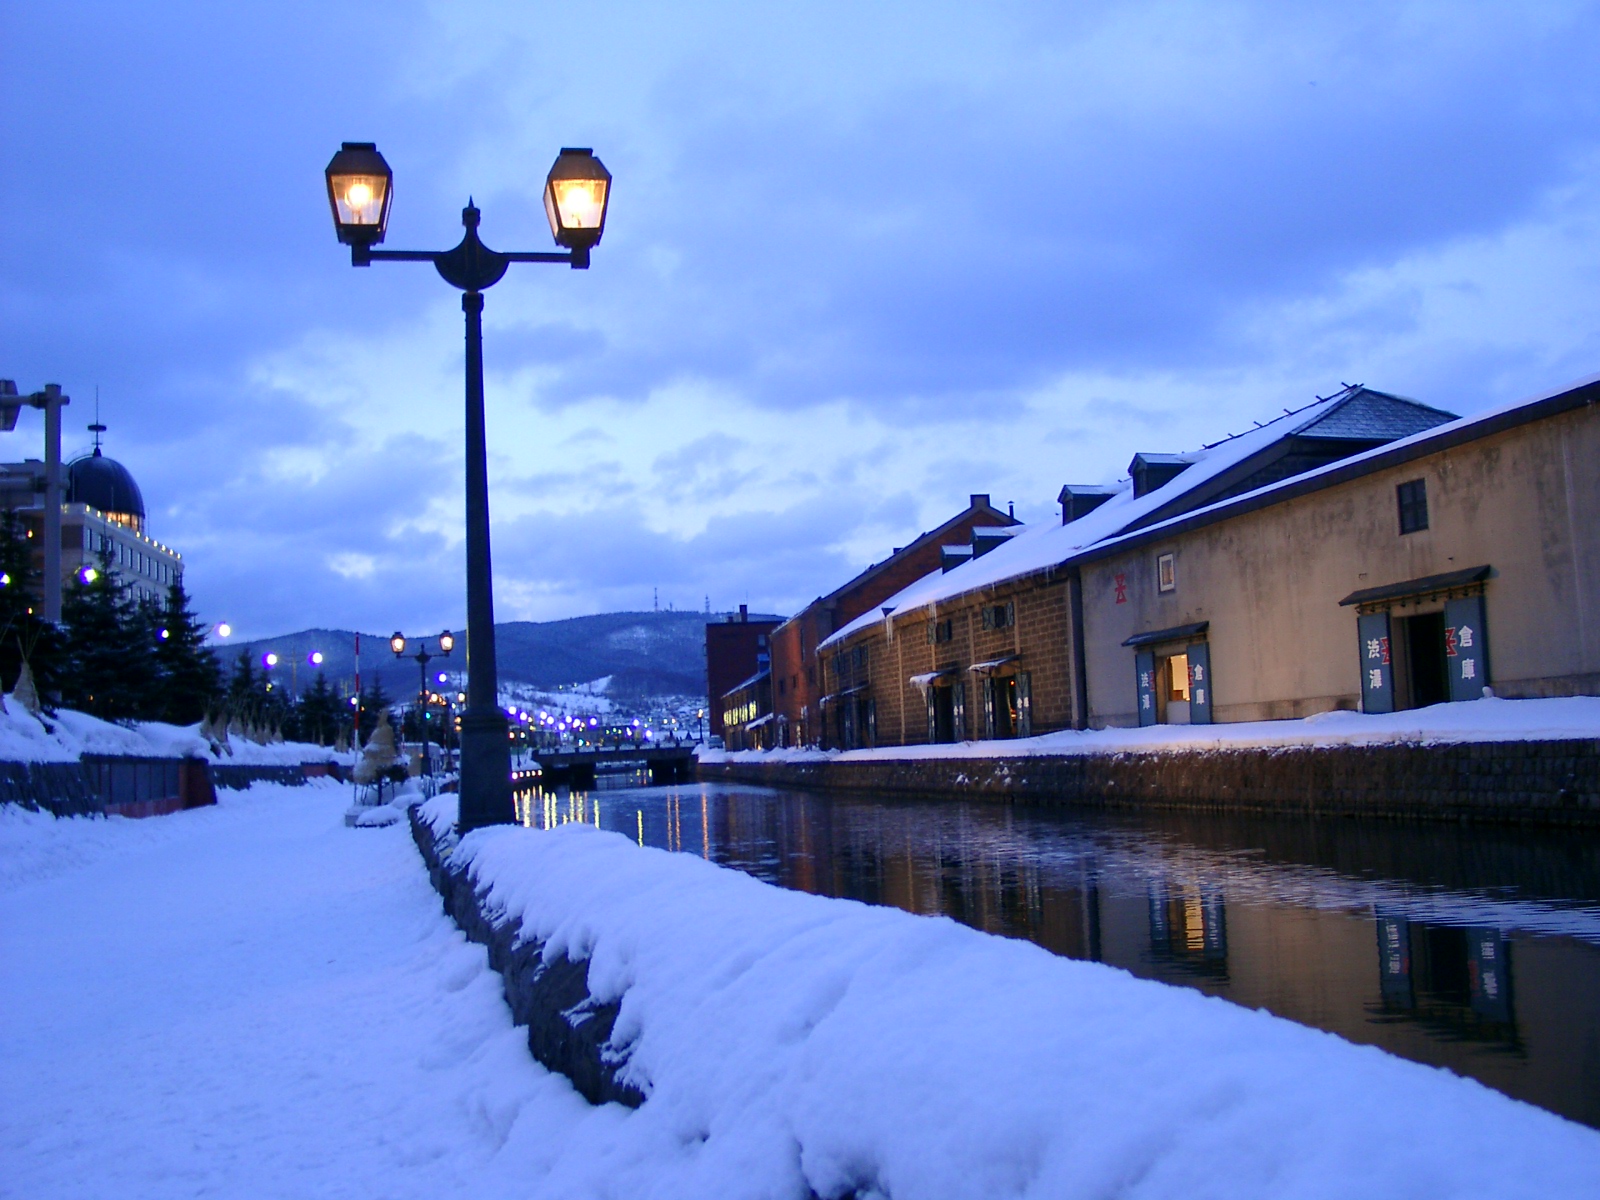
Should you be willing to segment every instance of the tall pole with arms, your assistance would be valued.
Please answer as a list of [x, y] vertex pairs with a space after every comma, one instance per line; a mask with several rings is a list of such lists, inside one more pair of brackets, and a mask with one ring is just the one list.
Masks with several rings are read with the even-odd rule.
[[602, 238], [612, 176], [589, 149], [563, 148], [545, 181], [544, 200], [552, 234], [566, 252], [494, 252], [478, 239], [479, 211], [471, 201], [463, 211], [464, 239], [449, 252], [373, 250], [383, 240], [392, 198], [392, 172], [373, 143], [346, 143], [326, 168], [328, 194], [339, 241], [350, 246], [352, 266], [365, 267], [376, 261], [431, 262], [444, 280], [461, 290], [465, 324], [467, 628], [468, 686], [460, 736], [460, 831], [516, 820], [512, 796], [508, 721], [498, 702], [493, 606], [482, 360], [482, 292], [500, 280], [513, 262], [556, 263], [587, 270], [592, 249]]

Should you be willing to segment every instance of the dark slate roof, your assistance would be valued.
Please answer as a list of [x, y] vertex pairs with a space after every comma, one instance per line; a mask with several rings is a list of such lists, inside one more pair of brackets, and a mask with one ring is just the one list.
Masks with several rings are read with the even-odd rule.
[[105, 512], [131, 514], [142, 519], [147, 516], [140, 489], [127, 469], [121, 464], [107, 457], [96, 447], [94, 454], [78, 458], [68, 464], [67, 496], [68, 502], [83, 503]]
[[1296, 436], [1323, 439], [1374, 441], [1391, 441], [1414, 434], [1458, 418], [1456, 414], [1434, 408], [1409, 399], [1368, 389], [1359, 385], [1346, 389], [1345, 395], [1333, 408], [1292, 432]]

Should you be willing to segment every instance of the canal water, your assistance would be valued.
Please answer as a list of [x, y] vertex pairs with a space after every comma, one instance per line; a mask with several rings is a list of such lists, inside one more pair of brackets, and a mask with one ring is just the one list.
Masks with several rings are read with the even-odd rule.
[[782, 887], [950, 917], [991, 934], [1029, 939], [1059, 955], [1108, 963], [1139, 976], [1193, 988], [1451, 1071], [1600, 1129], [1600, 836], [1580, 831], [1167, 813], [1127, 814], [983, 801], [911, 800], [714, 784], [649, 788], [634, 774], [601, 777], [595, 791], [526, 792], [518, 798], [520, 820], [539, 829], [577, 820], [623, 833], [645, 845], [695, 854]]

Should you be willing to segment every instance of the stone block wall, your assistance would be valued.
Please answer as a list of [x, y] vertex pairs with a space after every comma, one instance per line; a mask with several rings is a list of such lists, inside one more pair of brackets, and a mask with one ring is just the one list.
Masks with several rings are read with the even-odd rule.
[[503, 977], [506, 998], [515, 1022], [527, 1028], [530, 1051], [539, 1063], [568, 1077], [591, 1104], [614, 1101], [637, 1108], [645, 1099], [639, 1090], [617, 1077], [626, 1060], [608, 1044], [620, 1007], [617, 1002], [597, 1003], [587, 988], [588, 961], [561, 958], [547, 964], [543, 959], [543, 942], [521, 938], [520, 922], [488, 910], [466, 870], [448, 861], [457, 836], [452, 832], [439, 837], [414, 807], [410, 812], [411, 829], [434, 886], [443, 898], [445, 910], [469, 939], [487, 947], [490, 965]]
[[1010, 798], [1030, 802], [1130, 808], [1166, 808], [1269, 814], [1489, 821], [1600, 827], [1600, 738], [1562, 741], [1297, 747], [1013, 758], [836, 760], [818, 763], [735, 763], [698, 765], [700, 780], [930, 796]]

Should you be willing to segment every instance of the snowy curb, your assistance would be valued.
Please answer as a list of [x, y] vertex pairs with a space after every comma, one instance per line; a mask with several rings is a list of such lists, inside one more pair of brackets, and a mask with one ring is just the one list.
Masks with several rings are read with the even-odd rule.
[[588, 994], [588, 960], [559, 956], [546, 963], [542, 940], [521, 938], [521, 921], [488, 909], [467, 865], [452, 858], [458, 839], [454, 831], [456, 797], [446, 795], [427, 807], [418, 804], [408, 808], [412, 834], [446, 910], [469, 940], [487, 946], [491, 967], [503, 976], [506, 998], [516, 1024], [527, 1026], [530, 1051], [538, 1062], [570, 1079], [579, 1092], [593, 1104], [615, 1101], [636, 1108], [645, 1098], [637, 1088], [617, 1078], [625, 1059], [610, 1048], [610, 1040], [620, 1003], [598, 1003]]

